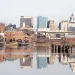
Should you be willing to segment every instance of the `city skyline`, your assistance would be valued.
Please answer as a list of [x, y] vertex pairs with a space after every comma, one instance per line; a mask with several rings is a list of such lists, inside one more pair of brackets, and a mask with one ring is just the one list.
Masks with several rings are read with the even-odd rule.
[[28, 0], [5, 0], [7, 1], [3, 0], [0, 0], [0, 4], [1, 2], [0, 7], [1, 10], [0, 15], [0, 22], [10, 23], [14, 23], [17, 24], [18, 27], [20, 24], [19, 20], [20, 22], [20, 16], [23, 16], [21, 15], [26, 16], [33, 16], [35, 21], [34, 26], [36, 25], [36, 18], [35, 20], [36, 16], [40, 16], [40, 15], [44, 16], [49, 17], [50, 20], [54, 20], [57, 26], [59, 22], [63, 19], [69, 19], [69, 17], [71, 14], [71, 13], [75, 12], [74, 6], [75, 7], [74, 3], [75, 1], [73, 0], [68, 0], [70, 1], [66, 0], [67, 1], [63, 0], [64, 1], [56, 0], [58, 1], [52, 0], [44, 0], [44, 2], [42, 3], [43, 0], [39, 1], [41, 0], [36, 1], [38, 0], [34, 1], [36, 0], [30, 0], [32, 1]]
[[[54, 20], [51, 20], [47, 17], [46, 16], [37, 16], [37, 21], [36, 21], [36, 25], [34, 24], [34, 20], [33, 19], [35, 18], [33, 16], [20, 16], [20, 21], [19, 21], [20, 23], [18, 27], [25, 27], [28, 28], [28, 27], [33, 28], [34, 31], [36, 31], [38, 28], [52, 28], [54, 31], [57, 28], [60, 30], [60, 24], [64, 22], [64, 25], [61, 26], [64, 26], [66, 22], [67, 25], [68, 23], [73, 23], [71, 24], [72, 27], [73, 27], [73, 28], [71, 28], [71, 31], [72, 31], [72, 29], [74, 30], [74, 25], [72, 26], [72, 24], [75, 24], [75, 13], [72, 13], [71, 16], [69, 17], [69, 19], [67, 19], [67, 20], [63, 19], [59, 23], [58, 25], [55, 22]], [[7, 26], [8, 27], [10, 25], [11, 26], [12, 25], [12, 26], [15, 25], [17, 27], [17, 25], [15, 24], [14, 23], [12, 24], [12, 23], [7, 24], [7, 23], [0, 22], [1, 23], [5, 24], [5, 26]], [[52, 21], [51, 26], [49, 21]], [[49, 22], [49, 24], [48, 23]], [[50, 25], [50, 26], [49, 25]], [[36, 26], [36, 27], [35, 27]], [[53, 29], [54, 28], [54, 29]], [[67, 28], [66, 29], [67, 29]]]

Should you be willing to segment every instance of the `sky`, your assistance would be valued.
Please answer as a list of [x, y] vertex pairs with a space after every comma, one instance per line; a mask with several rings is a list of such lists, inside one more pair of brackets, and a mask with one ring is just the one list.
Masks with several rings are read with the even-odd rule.
[[34, 18], [33, 22], [34, 20], [34, 26], [35, 28], [37, 23], [36, 22], [36, 17], [39, 16], [44, 16], [48, 17], [49, 20], [54, 20], [56, 25], [60, 24], [59, 23], [62, 19], [67, 20], [69, 20], [69, 18], [71, 15], [71, 14], [75, 12], [75, 0], [0, 0], [0, 22], [3, 22], [9, 24], [7, 23], [17, 24], [15, 25], [20, 26], [20, 16], [33, 16]]

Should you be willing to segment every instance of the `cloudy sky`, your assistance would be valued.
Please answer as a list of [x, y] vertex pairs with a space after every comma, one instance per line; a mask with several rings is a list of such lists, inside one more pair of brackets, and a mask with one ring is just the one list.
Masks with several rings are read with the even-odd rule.
[[36, 26], [36, 16], [41, 16], [39, 15], [46, 16], [48, 17], [48, 19], [56, 21], [55, 22], [57, 26], [60, 20], [61, 21], [63, 19], [68, 19], [69, 21], [69, 16], [70, 18], [71, 14], [75, 12], [75, 0], [0, 0], [0, 22], [10, 23], [17, 24], [18, 27], [20, 23], [20, 17], [21, 15], [26, 16], [33, 16], [34, 18], [34, 26]]

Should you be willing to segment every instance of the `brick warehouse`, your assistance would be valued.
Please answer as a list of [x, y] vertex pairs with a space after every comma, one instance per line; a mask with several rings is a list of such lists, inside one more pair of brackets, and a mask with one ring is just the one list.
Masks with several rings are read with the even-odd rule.
[[12, 40], [12, 41], [16, 41], [20, 39], [23, 40], [21, 41], [28, 40], [30, 42], [32, 42], [32, 36], [30, 36], [26, 34], [22, 31], [19, 31], [15, 29], [10, 29], [4, 32], [4, 38], [6, 42], [8, 42]]

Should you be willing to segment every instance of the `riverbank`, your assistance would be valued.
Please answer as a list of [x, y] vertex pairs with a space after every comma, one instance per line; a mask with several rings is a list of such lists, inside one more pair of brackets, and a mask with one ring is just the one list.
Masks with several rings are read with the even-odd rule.
[[4, 46], [18, 46], [18, 42], [11, 42], [9, 43], [5, 43]]
[[[47, 43], [39, 43], [33, 42], [31, 43], [20, 43], [22, 47], [23, 46], [29, 45], [32, 46], [45, 46], [50, 47], [51, 45], [51, 43], [47, 42], [49, 43], [45, 42]], [[17, 42], [11, 42], [9, 43], [4, 43], [3, 47], [4, 46], [19, 46], [19, 43]], [[75, 44], [65, 44], [65, 45], [74, 46], [75, 48]], [[62, 44], [64, 45], [64, 43]]]

